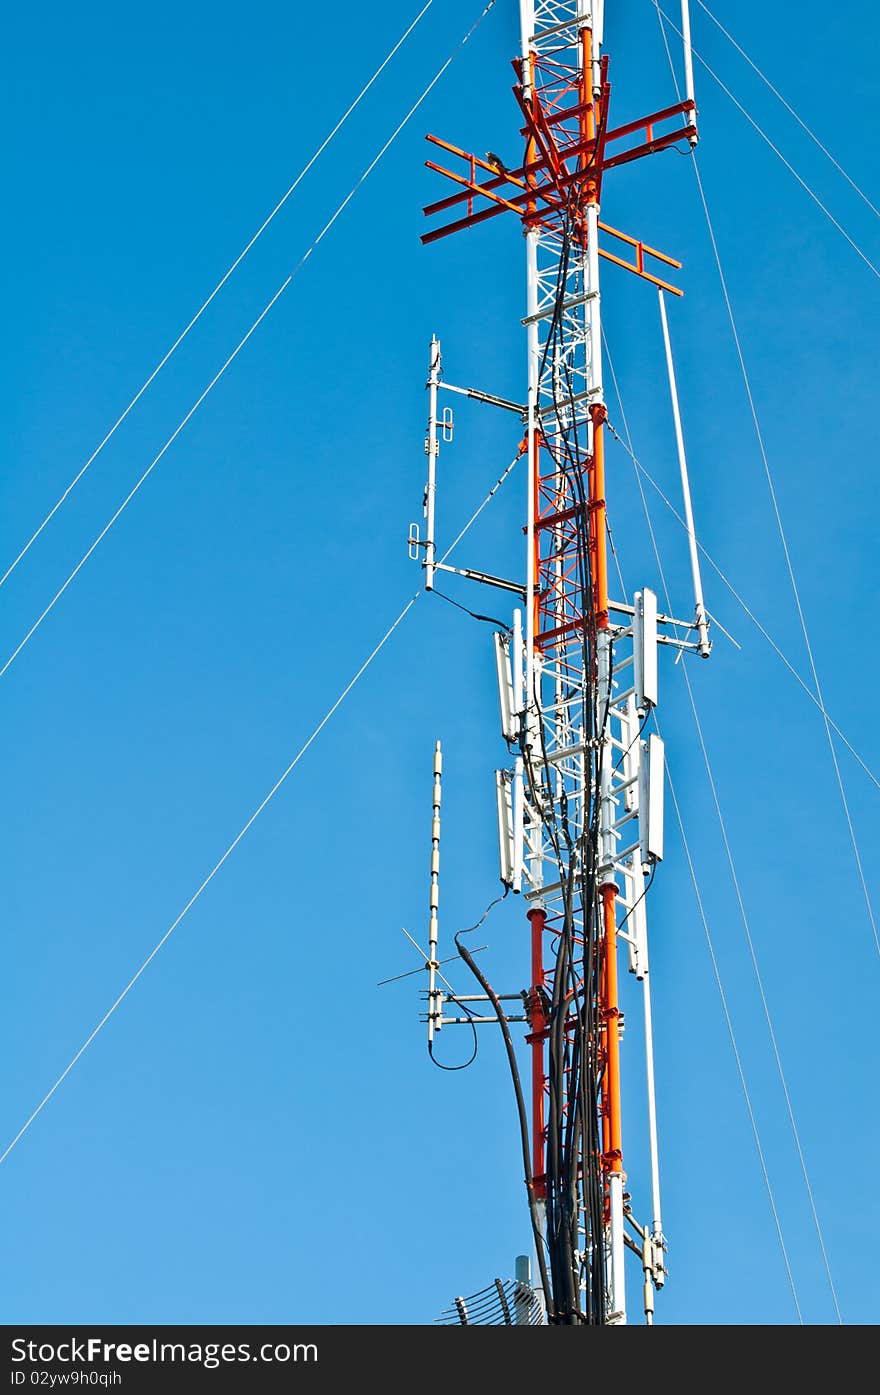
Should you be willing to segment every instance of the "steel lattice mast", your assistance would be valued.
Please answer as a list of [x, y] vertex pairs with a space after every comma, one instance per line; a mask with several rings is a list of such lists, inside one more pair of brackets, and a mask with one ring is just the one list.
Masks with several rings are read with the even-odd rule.
[[[645, 588], [630, 601], [609, 598], [600, 256], [656, 285], [668, 347], [664, 292], [681, 293], [655, 273], [679, 263], [599, 221], [602, 183], [607, 171], [697, 134], [687, 44], [687, 100], [617, 129], [609, 127], [610, 83], [603, 48], [603, 0], [520, 0], [521, 52], [514, 63], [525, 148], [521, 167], [511, 171], [496, 157], [478, 158], [432, 136], [432, 143], [464, 163], [463, 173], [427, 163], [460, 187], [424, 211], [431, 216], [455, 209], [457, 217], [424, 236], [427, 242], [510, 211], [522, 220], [526, 235], [527, 392], [522, 449], [527, 461], [525, 586], [470, 571], [469, 577], [522, 593], [524, 618], [516, 611], [510, 633], [495, 635], [503, 729], [514, 764], [496, 773], [503, 881], [526, 901], [530, 944], [530, 984], [525, 994], [531, 1074], [529, 1197], [548, 1316], [553, 1322], [626, 1322], [625, 1252], [636, 1251], [643, 1273], [644, 1312], [651, 1321], [654, 1292], [665, 1280], [657, 1139], [645, 894], [662, 852], [663, 747], [658, 734], [643, 735], [657, 700], [658, 643], [709, 654], [709, 640], [690, 523], [696, 607], [693, 623], [658, 615], [655, 595]], [[617, 969], [622, 942], [641, 990], [646, 1044], [647, 1132], [652, 1194], [641, 1222], [625, 1189], [620, 1072], [621, 1011]], [[422, 549], [429, 590], [437, 567], [434, 536], [439, 389], [463, 391], [444, 382], [438, 341], [431, 348], [425, 541], [411, 533], [414, 553]], [[435, 812], [428, 997], [428, 1039], [448, 1021], [443, 1004], [464, 1001], [437, 988], [437, 874], [439, 870], [439, 753], [435, 759]], [[688, 521], [690, 498], [670, 352], [670, 377]], [[478, 977], [500, 1022], [501, 1001], [465, 954]], [[468, 394], [516, 411], [517, 406], [469, 388]]]

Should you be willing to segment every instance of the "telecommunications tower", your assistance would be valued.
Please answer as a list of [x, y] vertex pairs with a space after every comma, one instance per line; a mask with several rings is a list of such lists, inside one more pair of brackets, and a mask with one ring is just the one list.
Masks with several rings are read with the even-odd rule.
[[[496, 777], [501, 879], [524, 902], [523, 961], [527, 984], [498, 995], [460, 938], [455, 943], [482, 991], [455, 995], [440, 972], [438, 929], [442, 752], [435, 750], [427, 1004], [428, 1046], [443, 1027], [466, 1022], [500, 1024], [513, 1076], [523, 1137], [523, 1167], [534, 1237], [537, 1307], [523, 1302], [522, 1273], [510, 1304], [496, 1280], [502, 1322], [517, 1308], [555, 1324], [622, 1324], [628, 1320], [626, 1269], [641, 1280], [640, 1310], [649, 1324], [666, 1274], [656, 1122], [646, 894], [663, 854], [664, 748], [651, 719], [657, 702], [660, 646], [707, 656], [710, 651], [664, 297], [682, 294], [665, 279], [681, 263], [599, 219], [603, 182], [613, 170], [676, 144], [697, 144], [687, 0], [682, 0], [685, 100], [624, 125], [612, 125], [609, 60], [603, 51], [604, 0], [520, 0], [521, 49], [513, 64], [524, 148], [520, 164], [509, 169], [497, 156], [478, 157], [432, 135], [427, 138], [447, 163], [426, 162], [455, 188], [424, 210], [434, 222], [425, 244], [506, 214], [525, 232], [527, 385], [520, 404], [446, 382], [438, 339], [430, 344], [424, 537], [413, 524], [409, 551], [421, 561], [429, 591], [439, 569], [518, 595], [510, 628], [493, 636], [506, 758]], [[616, 596], [609, 580], [600, 265], [602, 259], [643, 279], [659, 297], [683, 490], [696, 608], [690, 621], [660, 614], [652, 590]], [[438, 456], [452, 419], [438, 404], [442, 391], [467, 395], [521, 416], [526, 473], [524, 580], [507, 580], [438, 560], [435, 527]], [[627, 1188], [621, 1107], [621, 964], [639, 984], [646, 1045], [648, 1197], [631, 1197]], [[530, 1088], [521, 1081], [516, 1024], [524, 1022]], [[470, 1320], [465, 1299], [458, 1299], [456, 1320]]]

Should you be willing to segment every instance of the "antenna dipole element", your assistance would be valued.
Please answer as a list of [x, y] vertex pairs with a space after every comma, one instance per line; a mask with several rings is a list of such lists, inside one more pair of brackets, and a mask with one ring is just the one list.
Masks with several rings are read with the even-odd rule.
[[688, 469], [680, 413], [678, 396], [666, 310], [664, 292], [660, 289], [658, 295], [675, 432], [682, 487], [686, 527], [695, 600], [695, 624], [699, 638], [699, 651], [702, 657], [708, 657], [711, 647], [708, 629], [708, 619], [704, 603], [698, 551], [695, 533]]

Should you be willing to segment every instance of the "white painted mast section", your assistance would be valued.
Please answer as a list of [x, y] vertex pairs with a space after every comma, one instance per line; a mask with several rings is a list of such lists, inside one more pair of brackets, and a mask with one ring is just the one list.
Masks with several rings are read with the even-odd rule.
[[695, 600], [695, 622], [699, 637], [699, 652], [704, 657], [708, 657], [711, 647], [708, 630], [708, 619], [704, 603], [698, 550], [695, 533], [687, 462], [680, 413], [678, 396], [666, 310], [664, 292], [660, 289], [658, 295], [677, 448], [681, 479], [693, 585]]
[[[537, 723], [541, 721], [536, 702], [539, 681], [535, 661], [535, 527], [537, 504], [535, 493], [534, 466], [537, 450], [538, 430], [540, 357], [538, 263], [538, 230], [530, 227], [526, 233], [526, 263], [527, 371], [528, 379], [526, 444], [527, 452], [526, 596], [525, 613], [525, 746], [531, 750], [537, 743]], [[523, 824], [524, 860], [532, 887], [543, 884], [542, 850], [543, 832], [539, 810], [531, 808]], [[535, 22], [534, 0], [520, 0], [520, 29], [524, 97], [531, 98], [531, 48]], [[522, 665], [522, 656], [514, 653], [512, 657], [513, 666]]]
[[[538, 265], [538, 231], [531, 227], [526, 230], [527, 406], [526, 440], [527, 482], [525, 640], [523, 656], [522, 630], [519, 612], [515, 611], [511, 659], [515, 694], [521, 691], [521, 674], [525, 665], [525, 693], [522, 707], [524, 746], [529, 751], [537, 744], [538, 724], [541, 719], [536, 700], [538, 685], [535, 662], [535, 527], [537, 506], [534, 463], [537, 455], [540, 360]], [[542, 858], [543, 830], [540, 811], [531, 805], [526, 810], [523, 785], [523, 759], [516, 760], [514, 779], [514, 837], [521, 837], [521, 851], [516, 855], [519, 866], [525, 869], [532, 888], [543, 886], [543, 867]], [[532, 93], [531, 47], [535, 24], [534, 0], [520, 0], [520, 50], [523, 63], [522, 77], [524, 97], [530, 98]], [[546, 1202], [542, 1199], [535, 1199], [536, 1227], [542, 1245], [546, 1235]]]
[[[632, 864], [632, 905], [629, 913], [633, 928], [633, 951], [631, 957], [631, 970], [642, 984], [650, 1170], [652, 1199], [652, 1238], [659, 1244], [658, 1256], [662, 1258], [662, 1226], [653, 1037], [652, 1009], [650, 985], [650, 967], [645, 906], [646, 884], [640, 856], [634, 856]], [[640, 752], [636, 735], [633, 752], [629, 753], [626, 762], [627, 773], [634, 769], [637, 778]], [[636, 713], [634, 694], [627, 701], [632, 704], [632, 723], [630, 730], [638, 733], [639, 723]]]
[[[594, 96], [598, 96], [600, 89], [600, 73], [601, 47], [603, 42], [604, 24], [604, 0], [592, 0], [592, 28], [591, 33], [592, 55], [592, 84]], [[589, 14], [585, 13], [581, 18], [590, 19]]]
[[[514, 863], [512, 889], [517, 894], [522, 891], [524, 842], [525, 837], [524, 804], [524, 761], [521, 755], [516, 756], [514, 768], [512, 799], [513, 843]], [[517, 726], [524, 718], [522, 612], [518, 607], [514, 609], [510, 646], [512, 685], [513, 719]]]
[[648, 1115], [649, 1145], [652, 1197], [652, 1235], [656, 1242], [662, 1243], [662, 1225], [656, 1104], [654, 1063], [652, 1011], [649, 974], [646, 969], [643, 980], [643, 995]]
[[437, 405], [441, 366], [440, 341], [432, 335], [428, 383], [429, 399], [429, 416], [425, 447], [428, 460], [425, 501], [426, 532], [424, 565], [426, 590], [431, 591], [433, 587], [435, 564], [435, 513], [436, 491], [436, 466], [439, 449], [437, 426]]
[[[689, 0], [681, 0], [681, 28], [683, 43], [683, 50], [685, 77], [685, 94], [687, 99], [695, 102], [694, 81], [689, 4]], [[696, 147], [699, 138], [695, 135], [690, 138], [691, 147]], [[696, 125], [696, 110], [691, 114], [691, 119]]]

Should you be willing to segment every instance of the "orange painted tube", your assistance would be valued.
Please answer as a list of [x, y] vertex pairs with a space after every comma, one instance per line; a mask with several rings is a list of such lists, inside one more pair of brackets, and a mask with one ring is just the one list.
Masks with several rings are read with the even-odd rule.
[[589, 408], [593, 424], [593, 445], [590, 499], [591, 507], [591, 527], [594, 562], [594, 612], [598, 628], [603, 629], [608, 627], [607, 538], [606, 523], [604, 440], [604, 425], [606, 418], [606, 410], [603, 404], [596, 403]]
[[[581, 105], [583, 109], [579, 122], [582, 143], [594, 142], [596, 137], [596, 124], [592, 85], [592, 30], [586, 27], [580, 31], [581, 45]], [[585, 191], [586, 202], [593, 202], [596, 198], [597, 191], [595, 178], [586, 180]], [[585, 153], [579, 157], [579, 166], [585, 171], [592, 156]], [[586, 230], [582, 221], [582, 243], [586, 248]]]
[[528, 912], [531, 931], [531, 967], [532, 991], [531, 1030], [527, 1039], [531, 1046], [532, 1062], [532, 1171], [536, 1195], [540, 1199], [546, 1196], [545, 1086], [544, 1051], [547, 1023], [538, 989], [543, 989], [545, 981], [543, 954], [543, 938], [547, 912], [537, 907]]
[[581, 131], [589, 139], [593, 139], [595, 135], [595, 115], [593, 107], [592, 82], [592, 30], [586, 27], [581, 30], [581, 103], [585, 110], [581, 118]]
[[604, 931], [603, 1015], [605, 1023], [606, 1045], [606, 1064], [603, 1093], [607, 1124], [605, 1165], [608, 1172], [622, 1172], [622, 1138], [621, 1117], [617, 956], [616, 887], [612, 882], [601, 887], [603, 907]]
[[[607, 1074], [603, 1075], [600, 1108], [602, 1135], [602, 1154], [603, 1160], [610, 1155], [611, 1148], [610, 1137], [610, 1113]], [[600, 965], [599, 980], [599, 991], [598, 995], [600, 1014], [604, 1020], [604, 1011], [606, 1000], [606, 986], [605, 963], [603, 958]], [[607, 1071], [607, 1049], [606, 1051], [605, 1067]], [[603, 908], [603, 929], [604, 927], [604, 906]]]
[[676, 269], [682, 269], [681, 262], [629, 235], [599, 220], [598, 225], [599, 230], [622, 241], [628, 245], [641, 250], [643, 254], [648, 255]]

